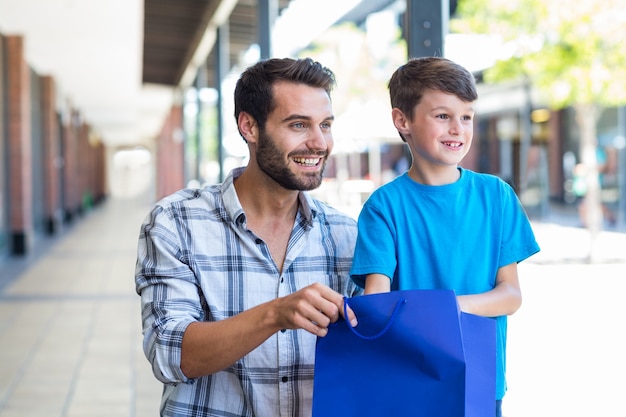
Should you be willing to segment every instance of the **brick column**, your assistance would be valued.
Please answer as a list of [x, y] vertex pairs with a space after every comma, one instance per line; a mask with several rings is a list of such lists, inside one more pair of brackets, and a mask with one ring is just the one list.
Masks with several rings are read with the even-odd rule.
[[25, 255], [31, 248], [34, 235], [32, 213], [32, 159], [30, 93], [30, 71], [24, 56], [24, 40], [22, 36], [6, 36], [8, 115], [8, 155], [10, 194], [11, 202], [10, 206], [11, 252], [15, 255]]
[[[7, 99], [6, 98], [5, 67], [3, 63], [0, 67], [0, 165], [3, 169], [0, 169], [0, 257], [9, 253], [10, 248], [7, 241], [9, 232], [8, 213], [7, 211], [9, 198], [9, 181], [7, 177], [6, 168], [9, 158], [7, 153], [8, 149], [7, 145], [8, 139], [5, 132], [6, 120], [6, 111], [5, 113]], [[5, 51], [4, 43], [6, 38], [0, 33], [0, 59], [4, 64]]]
[[184, 146], [182, 122], [182, 106], [173, 106], [157, 139], [157, 161], [156, 166], [157, 200], [184, 187], [184, 157], [183, 159]]
[[72, 110], [63, 131], [63, 141], [64, 145], [63, 149], [64, 153], [63, 157], [64, 161], [63, 167], [64, 189], [64, 213], [66, 222], [71, 222], [80, 210], [80, 205], [77, 163], [78, 163], [78, 138], [80, 118], [78, 112]]
[[106, 150], [104, 144], [99, 140], [96, 145], [95, 150], [95, 195], [94, 202], [97, 204], [101, 202], [105, 199], [106, 193], [106, 163], [105, 159], [106, 155]]
[[87, 204], [87, 200], [88, 194], [92, 191], [90, 190], [91, 178], [91, 156], [89, 140], [89, 128], [88, 124], [84, 123], [80, 127], [78, 141], [78, 162], [77, 166], [78, 170], [77, 172], [78, 178], [79, 200], [80, 212], [82, 213], [89, 208]]
[[61, 153], [59, 130], [59, 122], [56, 110], [56, 91], [54, 79], [48, 75], [41, 78], [42, 92], [42, 124], [44, 148], [44, 174], [46, 183], [45, 186], [45, 216], [46, 230], [48, 234], [53, 234], [57, 232], [61, 223], [61, 215], [62, 211], [61, 204], [60, 185]]

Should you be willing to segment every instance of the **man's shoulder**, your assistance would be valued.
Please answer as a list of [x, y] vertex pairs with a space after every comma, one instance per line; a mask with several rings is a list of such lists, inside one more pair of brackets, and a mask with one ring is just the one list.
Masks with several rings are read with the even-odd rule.
[[215, 186], [209, 186], [202, 188], [183, 188], [164, 197], [155, 203], [154, 208], [160, 210], [177, 212], [182, 210], [205, 209], [214, 209], [219, 204], [219, 187]]

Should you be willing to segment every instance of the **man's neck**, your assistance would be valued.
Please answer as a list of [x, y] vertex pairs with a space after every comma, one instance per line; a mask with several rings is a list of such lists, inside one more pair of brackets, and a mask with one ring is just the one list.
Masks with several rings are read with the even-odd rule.
[[274, 219], [274, 221], [282, 219], [293, 223], [298, 206], [298, 201], [299, 191], [285, 189], [260, 172], [252, 172], [247, 169], [233, 182], [240, 202], [248, 218], [253, 215], [259, 221]]

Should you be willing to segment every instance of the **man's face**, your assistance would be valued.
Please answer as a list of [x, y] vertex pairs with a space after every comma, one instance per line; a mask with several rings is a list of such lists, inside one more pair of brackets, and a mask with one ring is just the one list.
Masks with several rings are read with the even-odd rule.
[[291, 190], [311, 190], [320, 186], [328, 156], [332, 150], [333, 142], [331, 127], [334, 118], [330, 99], [324, 90], [294, 83], [280, 82], [274, 86], [274, 93], [277, 106], [269, 116], [264, 129], [260, 130], [256, 151], [256, 159], [260, 169], [282, 187]]

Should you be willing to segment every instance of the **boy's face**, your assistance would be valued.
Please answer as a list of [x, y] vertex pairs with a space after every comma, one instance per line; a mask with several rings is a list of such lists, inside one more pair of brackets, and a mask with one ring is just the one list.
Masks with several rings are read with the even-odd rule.
[[465, 157], [471, 146], [473, 135], [473, 123], [474, 111], [473, 102], [465, 102], [454, 95], [435, 90], [425, 90], [421, 102], [413, 109], [413, 119], [409, 120], [399, 109], [393, 109], [392, 115], [395, 126], [404, 137], [409, 145], [413, 159], [422, 169], [427, 169], [439, 172], [444, 169], [453, 167], [456, 171], [457, 164]]
[[333, 140], [331, 132], [331, 126], [334, 118], [330, 99], [325, 90], [295, 83], [279, 82], [274, 86], [275, 108], [269, 115], [264, 130], [260, 131], [256, 147], [256, 161], [262, 171], [284, 188], [292, 190], [309, 190], [317, 188], [321, 183], [324, 169], [329, 155], [333, 147]]

